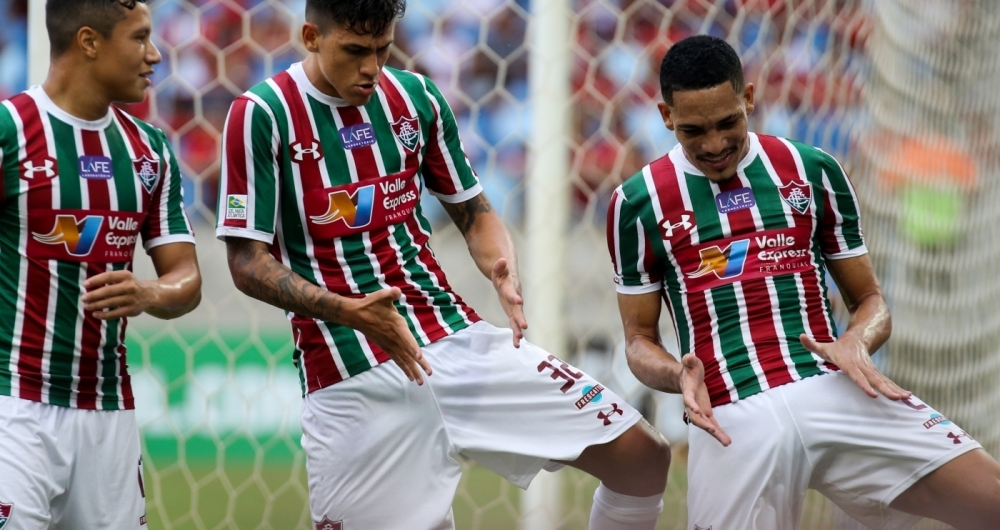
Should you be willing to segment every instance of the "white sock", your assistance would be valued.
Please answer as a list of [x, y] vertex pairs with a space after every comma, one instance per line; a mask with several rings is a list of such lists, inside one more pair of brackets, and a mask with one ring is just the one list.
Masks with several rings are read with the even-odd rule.
[[657, 520], [663, 508], [662, 494], [648, 497], [635, 497], [616, 493], [607, 488], [601, 483], [595, 491], [593, 506], [591, 512], [589, 530], [654, 530]]

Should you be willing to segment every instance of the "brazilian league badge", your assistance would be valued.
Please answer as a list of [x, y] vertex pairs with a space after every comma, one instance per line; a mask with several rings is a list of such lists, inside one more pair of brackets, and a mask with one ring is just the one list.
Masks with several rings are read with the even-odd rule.
[[315, 525], [316, 530], [343, 530], [343, 524], [342, 520], [338, 521], [330, 521], [328, 518], [324, 517], [324, 519]]
[[400, 117], [397, 121], [392, 124], [393, 131], [397, 139], [408, 151], [413, 152], [416, 148], [419, 138], [419, 126], [417, 118]]
[[0, 530], [2, 530], [7, 524], [10, 519], [12, 511], [13, 504], [7, 504], [0, 502]]
[[151, 159], [144, 154], [141, 158], [133, 160], [133, 165], [136, 175], [148, 193], [152, 194], [153, 190], [158, 182], [159, 174], [159, 161]]
[[795, 182], [791, 182], [778, 188], [780, 194], [785, 203], [801, 214], [805, 214], [808, 210], [812, 202], [811, 189], [811, 185]]

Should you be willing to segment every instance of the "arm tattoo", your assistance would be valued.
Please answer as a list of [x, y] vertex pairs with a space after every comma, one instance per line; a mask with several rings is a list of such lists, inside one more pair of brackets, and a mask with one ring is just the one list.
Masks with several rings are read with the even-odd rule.
[[492, 207], [484, 192], [466, 201], [459, 203], [442, 203], [444, 207], [462, 234], [466, 235], [481, 214], [492, 211]]
[[230, 267], [237, 287], [247, 295], [279, 308], [304, 316], [337, 322], [342, 314], [344, 299], [309, 282], [304, 278], [280, 263], [269, 254], [264, 243], [241, 238], [226, 238], [227, 250]]

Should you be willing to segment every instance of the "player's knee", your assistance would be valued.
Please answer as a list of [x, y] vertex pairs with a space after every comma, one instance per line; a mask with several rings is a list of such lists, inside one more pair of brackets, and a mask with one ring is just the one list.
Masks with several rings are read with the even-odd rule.
[[644, 476], [649, 482], [656, 483], [662, 482], [665, 488], [666, 477], [671, 459], [671, 452], [669, 444], [663, 436], [644, 420], [634, 426], [630, 431], [635, 458], [630, 462], [631, 472], [636, 476]]

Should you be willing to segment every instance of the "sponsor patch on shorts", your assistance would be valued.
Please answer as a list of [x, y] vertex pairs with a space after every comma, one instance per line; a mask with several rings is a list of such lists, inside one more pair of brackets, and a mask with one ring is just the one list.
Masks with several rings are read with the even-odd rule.
[[227, 205], [225, 218], [228, 220], [245, 220], [247, 217], [247, 195], [228, 195], [227, 200]]
[[602, 385], [598, 384], [593, 386], [588, 385], [583, 388], [583, 397], [576, 401], [575, 405], [579, 409], [583, 408], [592, 401], [595, 402], [599, 402], [603, 396], [601, 395], [604, 389]]

